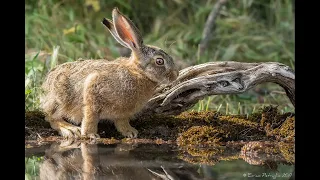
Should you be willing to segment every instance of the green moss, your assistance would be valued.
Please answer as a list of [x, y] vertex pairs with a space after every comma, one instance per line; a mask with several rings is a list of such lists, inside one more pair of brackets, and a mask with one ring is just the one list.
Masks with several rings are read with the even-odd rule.
[[276, 128], [272, 128], [270, 124], [267, 124], [266, 129], [267, 135], [270, 137], [275, 137], [275, 139], [279, 141], [294, 142], [295, 140], [295, 118], [293, 117], [288, 117], [281, 125]]
[[217, 119], [221, 114], [221, 113], [214, 111], [207, 111], [197, 112], [193, 111], [191, 112], [184, 112], [177, 116], [176, 117], [183, 120], [192, 121], [199, 121], [210, 122], [214, 119]]
[[282, 155], [285, 159], [287, 162], [291, 163], [295, 163], [295, 150], [294, 143], [291, 143], [279, 142], [278, 147], [279, 145], [279, 150], [280, 150]]
[[181, 146], [191, 145], [192, 146], [201, 144], [212, 145], [216, 144], [217, 143], [220, 141], [222, 136], [224, 136], [225, 132], [222, 130], [217, 129], [211, 126], [193, 126], [186, 131], [182, 133], [181, 134], [177, 139], [177, 144]]
[[265, 132], [260, 128], [259, 127], [258, 123], [249, 121], [249, 120], [236, 117], [232, 116], [220, 116], [219, 118], [221, 127], [226, 133], [227, 140], [234, 140], [232, 141], [243, 140], [247, 141], [250, 140], [260, 140], [265, 139]]
[[278, 128], [279, 132], [279, 135], [283, 138], [284, 138], [288, 141], [294, 141], [295, 133], [295, 118], [293, 117], [289, 117], [291, 118], [287, 118], [287, 120], [283, 123], [281, 127]]

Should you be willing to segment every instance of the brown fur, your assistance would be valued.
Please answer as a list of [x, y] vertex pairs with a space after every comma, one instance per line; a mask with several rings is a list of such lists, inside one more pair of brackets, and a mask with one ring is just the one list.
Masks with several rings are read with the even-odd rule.
[[[126, 31], [124, 34], [132, 33], [130, 38], [122, 37], [116, 37], [117, 41], [123, 41], [120, 43], [131, 49], [132, 53], [130, 58], [121, 57], [113, 61], [101, 59], [97, 60], [84, 60], [65, 63], [58, 66], [50, 71], [42, 86], [44, 93], [42, 97], [40, 106], [47, 115], [46, 120], [50, 122], [51, 127], [59, 131], [65, 137], [83, 136], [97, 138], [97, 127], [99, 120], [104, 119], [112, 120], [115, 124], [117, 130], [127, 137], [136, 137], [138, 132], [129, 123], [129, 118], [142, 109], [145, 104], [152, 96], [157, 86], [164, 83], [168, 83], [176, 79], [178, 75], [178, 71], [175, 66], [171, 57], [157, 47], [143, 45], [141, 37], [132, 22], [115, 9], [113, 12], [113, 16], [126, 21], [131, 27], [130, 31]], [[155, 59], [160, 57], [165, 61], [164, 65], [160, 66], [155, 63]], [[112, 29], [108, 28], [114, 37], [119, 34], [114, 26]], [[65, 118], [76, 124], [82, 124], [80, 128], [65, 121]], [[108, 20], [108, 27], [114, 24]], [[130, 42], [133, 38], [136, 42]]]

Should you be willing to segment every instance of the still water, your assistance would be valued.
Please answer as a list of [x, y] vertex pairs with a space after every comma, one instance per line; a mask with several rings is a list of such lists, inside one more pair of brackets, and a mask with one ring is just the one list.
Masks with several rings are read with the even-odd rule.
[[203, 179], [207, 180], [246, 179], [254, 180], [273, 179], [294, 179], [294, 162], [290, 161], [281, 154], [266, 154], [256, 151], [256, 152], [248, 150], [244, 152], [243, 146], [235, 145], [223, 146], [206, 148], [202, 147], [194, 147], [182, 148], [172, 144], [157, 144], [151, 143], [129, 144], [125, 143], [111, 144], [90, 144], [81, 142], [69, 144], [64, 142], [54, 142], [41, 145], [37, 145], [26, 143], [25, 156], [25, 164], [26, 162], [25, 175], [26, 179], [42, 179], [55, 180], [79, 179], [92, 180], [96, 179], [125, 180], [190, 180]]

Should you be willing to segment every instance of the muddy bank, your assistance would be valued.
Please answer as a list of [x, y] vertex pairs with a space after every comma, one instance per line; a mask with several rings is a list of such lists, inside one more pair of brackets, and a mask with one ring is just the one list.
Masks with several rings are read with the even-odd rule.
[[[207, 144], [212, 144], [221, 142], [236, 141], [255, 141], [264, 140], [275, 141], [294, 142], [294, 126], [295, 118], [294, 113], [288, 113], [280, 114], [277, 108], [272, 106], [268, 106], [249, 116], [241, 115], [225, 115], [215, 111], [195, 112], [185, 112], [177, 116], [167, 116], [157, 115], [141, 117], [131, 121], [131, 125], [139, 131], [139, 138], [145, 139], [171, 141], [177, 141], [178, 145]], [[44, 113], [37, 111], [25, 112], [25, 140], [35, 140], [40, 138], [44, 138], [52, 136], [58, 136], [58, 132], [51, 128], [49, 123], [44, 120]], [[101, 138], [110, 138], [116, 140], [120, 140], [124, 138], [119, 132], [117, 132], [113, 124], [107, 121], [103, 121], [99, 123], [98, 132]]]

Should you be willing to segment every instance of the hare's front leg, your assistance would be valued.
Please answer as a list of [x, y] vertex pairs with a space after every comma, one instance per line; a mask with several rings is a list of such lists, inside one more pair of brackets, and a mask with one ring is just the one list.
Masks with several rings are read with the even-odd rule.
[[125, 119], [118, 119], [114, 120], [115, 127], [117, 128], [117, 129], [123, 136], [131, 138], [136, 138], [138, 134], [138, 131], [129, 124], [129, 118]]
[[88, 138], [93, 139], [99, 138], [101, 137], [97, 134], [98, 130], [98, 121], [99, 123], [98, 115], [93, 109], [90, 105], [86, 105], [84, 108], [84, 117], [82, 121], [81, 130], [81, 135], [85, 137], [90, 137]]
[[83, 101], [84, 105], [83, 112], [83, 118], [81, 128], [81, 135], [85, 137], [89, 137], [91, 139], [95, 139], [100, 137], [97, 133], [99, 118], [99, 114], [98, 110], [99, 104], [98, 98], [99, 100], [99, 90], [97, 90], [95, 85], [98, 77], [98, 73], [94, 73], [89, 75], [85, 81], [84, 85], [83, 96]]

